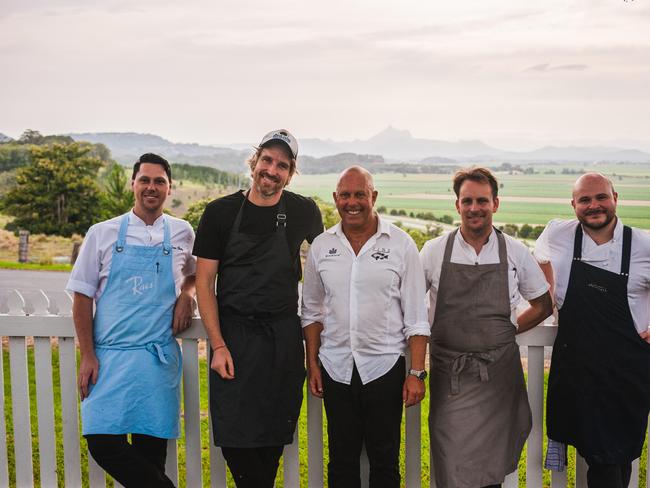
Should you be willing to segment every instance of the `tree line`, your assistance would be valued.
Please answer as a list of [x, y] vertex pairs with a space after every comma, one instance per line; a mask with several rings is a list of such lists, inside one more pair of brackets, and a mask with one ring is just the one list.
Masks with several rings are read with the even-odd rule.
[[[84, 234], [92, 224], [124, 213], [133, 207], [133, 195], [129, 187], [130, 177], [124, 167], [112, 160], [109, 150], [101, 144], [77, 142], [66, 136], [43, 136], [36, 131], [28, 130], [16, 141], [11, 141], [0, 144], [0, 171], [3, 185], [0, 211], [15, 218], [6, 225], [7, 230], [25, 229], [33, 233], [67, 236], [74, 234]], [[184, 164], [171, 164], [174, 180], [186, 179], [204, 183], [215, 183], [230, 187], [238, 183], [241, 176], [206, 167], [196, 167]]]

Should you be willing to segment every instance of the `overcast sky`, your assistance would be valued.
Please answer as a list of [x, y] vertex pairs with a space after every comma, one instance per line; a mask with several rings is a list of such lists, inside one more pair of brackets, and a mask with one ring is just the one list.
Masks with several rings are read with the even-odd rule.
[[650, 2], [646, 0], [399, 0], [262, 1], [254, 0], [167, 1], [163, 0], [0, 0], [0, 132], [16, 138], [27, 127], [46, 133], [130, 131], [154, 133], [176, 142], [224, 143], [255, 142], [268, 130], [286, 126], [297, 136], [347, 140], [368, 138], [389, 125], [410, 131], [416, 137], [451, 140], [476, 139], [507, 149], [524, 149], [547, 143], [614, 143], [650, 147]]

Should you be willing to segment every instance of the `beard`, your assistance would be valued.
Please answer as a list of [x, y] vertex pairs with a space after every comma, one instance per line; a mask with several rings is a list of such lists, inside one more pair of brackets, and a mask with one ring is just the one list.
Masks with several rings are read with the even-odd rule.
[[271, 197], [275, 195], [282, 190], [283, 186], [279, 178], [268, 175], [266, 172], [261, 172], [255, 180], [255, 184], [257, 192], [264, 197]]
[[[578, 217], [579, 222], [585, 227], [594, 230], [598, 230], [603, 228], [607, 226], [614, 220], [616, 216], [614, 212], [610, 212], [606, 210], [596, 211], [589, 212], [584, 215]], [[602, 221], [593, 222], [588, 220], [587, 217], [591, 215], [598, 215], [600, 214], [604, 214], [606, 218]]]

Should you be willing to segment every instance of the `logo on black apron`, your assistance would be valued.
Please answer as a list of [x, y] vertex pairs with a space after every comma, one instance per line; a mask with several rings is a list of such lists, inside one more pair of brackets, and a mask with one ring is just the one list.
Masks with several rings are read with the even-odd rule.
[[602, 293], [606, 293], [608, 292], [607, 288], [600, 285], [598, 285], [594, 283], [588, 283], [587, 286], [593, 288]]

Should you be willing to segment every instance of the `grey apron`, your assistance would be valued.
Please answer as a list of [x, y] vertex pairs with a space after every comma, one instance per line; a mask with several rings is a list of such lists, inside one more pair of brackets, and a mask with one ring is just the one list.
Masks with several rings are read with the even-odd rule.
[[508, 263], [505, 239], [498, 230], [499, 264], [468, 265], [449, 262], [458, 228], [448, 236], [442, 265], [430, 349], [430, 392], [431, 396], [429, 420], [433, 464], [437, 486], [441, 488], [473, 488], [502, 483], [506, 475], [516, 469], [521, 452], [532, 426], [532, 420], [518, 347], [515, 341], [515, 328], [511, 322], [508, 282]]

